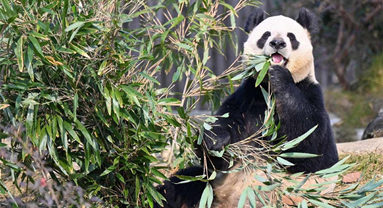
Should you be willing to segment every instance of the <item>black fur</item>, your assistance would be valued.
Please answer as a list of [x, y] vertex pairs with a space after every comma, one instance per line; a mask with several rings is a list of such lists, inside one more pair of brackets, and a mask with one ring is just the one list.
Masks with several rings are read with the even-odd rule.
[[288, 33], [287, 36], [289, 37], [292, 47], [293, 50], [297, 50], [299, 46], [299, 44], [300, 44], [298, 40], [296, 40], [296, 38], [294, 34], [292, 33]]
[[378, 116], [372, 121], [368, 124], [362, 136], [362, 140], [374, 138], [381, 137], [383, 137], [383, 109], [382, 109]]
[[[304, 172], [309, 173], [328, 168], [335, 164], [338, 160], [338, 155], [332, 132], [328, 115], [325, 109], [322, 91], [320, 86], [306, 79], [298, 83], [295, 83], [288, 69], [280, 66], [273, 66], [269, 71], [269, 79], [276, 101], [276, 114], [282, 124], [278, 132], [279, 136], [287, 135], [287, 140], [291, 140], [303, 134], [316, 125], [318, 125], [317, 129], [308, 137], [295, 148], [288, 150], [290, 152], [298, 152], [311, 153], [321, 155], [320, 157], [301, 159], [290, 159], [288, 160], [296, 165], [287, 168], [290, 173]], [[215, 123], [211, 131], [206, 133], [205, 140], [208, 148], [212, 150], [220, 150], [227, 145], [244, 139], [256, 132], [261, 126], [262, 119], [267, 106], [262, 95], [260, 87], [255, 88], [255, 78], [247, 78], [242, 84], [231, 96], [226, 99], [216, 114], [219, 115], [229, 113], [229, 118], [220, 118]], [[168, 191], [165, 195], [167, 199], [169, 208], [177, 208], [181, 205], [188, 204], [184, 207], [192, 207], [197, 205], [202, 194], [205, 184], [201, 182], [193, 182], [185, 184], [176, 185], [170, 182], [165, 182], [165, 186]], [[214, 165], [217, 169], [227, 170], [229, 163], [220, 158], [213, 158]], [[195, 167], [187, 169], [188, 175], [202, 175], [202, 169], [196, 169]], [[171, 181], [179, 181], [179, 178], [172, 177]], [[262, 83], [263, 87], [267, 89], [267, 83]], [[184, 175], [184, 172], [179, 172], [178, 175]], [[215, 139], [214, 142], [209, 136]]]
[[[330, 124], [329, 118], [324, 106], [323, 95], [321, 88], [318, 84], [313, 83], [307, 78], [297, 83], [295, 83], [288, 69], [281, 66], [274, 66], [269, 69], [269, 74], [268, 78], [276, 100], [276, 112], [275, 118], [281, 122], [281, 126], [277, 133], [280, 137], [286, 135], [289, 141], [303, 134], [316, 125], [318, 125], [315, 131], [296, 147], [287, 151], [310, 153], [322, 155], [319, 157], [304, 159], [288, 159], [296, 165], [287, 168], [290, 173], [303, 172], [308, 173], [331, 167], [338, 161], [338, 155]], [[264, 113], [267, 107], [261, 91], [260, 87], [255, 88], [255, 79], [251, 77], [246, 79], [236, 91], [223, 102], [216, 115], [222, 115], [229, 112], [229, 118], [220, 118], [213, 125], [211, 131], [205, 132], [204, 140], [208, 149], [213, 150], [221, 150], [227, 145], [244, 139], [254, 134], [262, 125]], [[164, 201], [166, 208], [189, 208], [198, 206], [199, 200], [206, 185], [204, 182], [194, 182], [183, 184], [174, 184], [181, 181], [174, 176], [163, 185], [156, 188], [167, 198], [167, 205]], [[250, 31], [263, 20], [264, 16], [263, 11], [259, 10], [248, 19], [246, 30]], [[309, 31], [313, 29], [311, 13], [306, 10], [301, 10], [298, 20], [307, 27]], [[185, 175], [194, 176], [201, 175], [204, 170], [200, 167], [194, 167], [179, 171], [176, 175]], [[212, 162], [216, 169], [223, 170], [228, 170], [229, 163], [221, 158], [212, 157]], [[268, 88], [267, 82], [263, 82], [261, 86], [266, 89]]]
[[271, 35], [272, 34], [268, 31], [266, 32], [262, 35], [262, 36], [257, 42], [257, 47], [262, 48], [263, 48], [267, 40]]
[[[313, 172], [330, 167], [338, 161], [338, 156], [329, 120], [328, 115], [324, 106], [323, 95], [320, 86], [312, 83], [306, 79], [298, 83], [295, 83], [288, 69], [280, 66], [273, 66], [269, 71], [269, 78], [276, 101], [276, 112], [282, 127], [278, 131], [279, 136], [286, 135], [288, 140], [293, 139], [303, 134], [316, 125], [318, 125], [316, 130], [298, 146], [290, 150], [293, 152], [304, 152], [322, 155], [323, 156], [307, 159], [289, 159], [296, 165], [289, 168], [289, 172]], [[222, 105], [217, 114], [218, 116], [229, 112], [229, 118], [220, 118], [216, 123], [211, 132], [206, 133], [210, 136], [218, 135], [215, 142], [207, 137], [205, 139], [208, 148], [214, 150], [220, 150], [225, 146], [243, 139], [253, 134], [261, 127], [262, 117], [266, 108], [266, 104], [259, 88], [254, 88], [255, 82], [254, 78], [248, 78]], [[227, 169], [226, 161], [222, 161], [214, 165], [220, 169]]]
[[262, 9], [258, 8], [257, 7], [249, 17], [246, 23], [245, 30], [245, 32], [249, 33], [260, 23], [265, 19], [266, 19], [266, 15], [264, 11]]
[[312, 34], [317, 33], [319, 29], [318, 28], [318, 21], [314, 13], [305, 8], [302, 8], [300, 11], [298, 16], [296, 20], [300, 25], [305, 28]]
[[[166, 202], [163, 202], [164, 204], [163, 208], [191, 208], [195, 206], [199, 201], [201, 197], [202, 193], [206, 186], [206, 182], [196, 181], [188, 183], [176, 184], [182, 181], [182, 180], [175, 176], [172, 176], [169, 181], [165, 181], [163, 185], [156, 187], [157, 191], [163, 195], [166, 199]], [[176, 175], [190, 176], [194, 176], [203, 175], [203, 167], [191, 167], [186, 169], [178, 171]], [[161, 206], [155, 203], [154, 208], [160, 208]]]

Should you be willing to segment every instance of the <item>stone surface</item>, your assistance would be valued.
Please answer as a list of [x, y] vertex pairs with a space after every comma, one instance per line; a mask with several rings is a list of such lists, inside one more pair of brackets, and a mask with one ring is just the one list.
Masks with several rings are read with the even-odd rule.
[[353, 183], [357, 182], [360, 178], [361, 176], [361, 172], [355, 172], [347, 174], [343, 177], [342, 182], [345, 183]]
[[337, 145], [338, 153], [357, 152], [364, 152], [379, 151], [383, 151], [383, 137], [379, 137], [381, 138], [377, 138], [364, 140], [353, 142], [341, 143], [337, 143]]

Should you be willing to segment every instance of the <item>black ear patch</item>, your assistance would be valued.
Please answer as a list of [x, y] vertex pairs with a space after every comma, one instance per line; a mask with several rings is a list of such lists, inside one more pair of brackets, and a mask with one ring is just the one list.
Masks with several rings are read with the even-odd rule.
[[305, 28], [312, 34], [318, 32], [318, 22], [316, 17], [314, 13], [305, 8], [302, 8], [299, 13], [298, 18], [295, 20], [301, 25]]
[[264, 11], [262, 9], [258, 8], [257, 7], [249, 17], [246, 23], [245, 30], [248, 33], [252, 31], [255, 27], [265, 19], [266, 19], [266, 15]]

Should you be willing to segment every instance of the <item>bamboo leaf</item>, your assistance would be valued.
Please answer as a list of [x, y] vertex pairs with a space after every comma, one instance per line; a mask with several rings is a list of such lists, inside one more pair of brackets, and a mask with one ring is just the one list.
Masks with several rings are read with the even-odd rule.
[[34, 48], [38, 53], [41, 58], [45, 57], [44, 56], [43, 52], [42, 51], [41, 47], [38, 41], [35, 37], [31, 36], [28, 36], [28, 38], [32, 43]]
[[89, 133], [83, 124], [78, 120], [76, 120], [75, 123], [77, 128], [80, 130], [87, 141], [87, 143], [91, 145], [95, 150], [96, 148], [95, 143], [93, 141]]
[[310, 199], [308, 199], [309, 201], [310, 202], [315, 205], [316, 205], [320, 207], [327, 208], [336, 208], [330, 205], [329, 204], [314, 200]]
[[76, 22], [68, 26], [65, 30], [65, 32], [68, 32], [75, 29], [81, 28], [86, 22], [78, 21], [80, 22]]
[[143, 72], [140, 72], [139, 74], [149, 80], [157, 84], [158, 85], [160, 85], [160, 82], [159, 82], [154, 78]]
[[91, 57], [84, 51], [77, 46], [71, 43], [70, 44], [71, 48], [75, 50], [76, 52], [85, 57], [90, 59]]
[[78, 93], [76, 92], [74, 96], [73, 103], [73, 107], [74, 119], [76, 122], [77, 118], [77, 114], [78, 102], [79, 96], [78, 98]]
[[308, 131], [302, 135], [298, 137], [297, 138], [285, 143], [285, 144], [281, 145], [283, 146], [278, 147], [278, 149], [282, 149], [280, 150], [285, 151], [292, 148], [297, 146], [297, 145], [311, 134], [318, 126], [317, 124], [316, 126], [315, 126]]
[[24, 40], [24, 36], [21, 36], [17, 42], [17, 45], [15, 49], [15, 54], [17, 58], [18, 67], [20, 72], [23, 72], [24, 64], [24, 56], [23, 52]]
[[285, 152], [287, 153], [283, 153], [279, 155], [280, 157], [289, 158], [310, 158], [319, 157], [320, 155], [313, 154], [309, 153], [291, 152]]
[[270, 62], [266, 62], [263, 67], [261, 71], [259, 73], [257, 77], [255, 87], [259, 86], [263, 80], [266, 75], [270, 65]]
[[115, 170], [117, 168], [113, 165], [109, 167], [99, 176], [101, 177], [106, 175]]
[[236, 207], [241, 208], [243, 208], [245, 204], [248, 193], [249, 187], [248, 187], [244, 189], [241, 194], [240, 198], [238, 202], [238, 206]]
[[48, 37], [48, 36], [38, 33], [34, 31], [29, 32], [28, 34], [33, 36], [34, 37], [44, 40], [50, 40]]
[[248, 192], [248, 197], [250, 205], [251, 208], [256, 208], [257, 206], [256, 196], [255, 195], [254, 190], [253, 190], [249, 188], [247, 194]]
[[294, 164], [280, 157], [277, 157], [277, 160], [280, 164], [288, 166], [294, 166]]

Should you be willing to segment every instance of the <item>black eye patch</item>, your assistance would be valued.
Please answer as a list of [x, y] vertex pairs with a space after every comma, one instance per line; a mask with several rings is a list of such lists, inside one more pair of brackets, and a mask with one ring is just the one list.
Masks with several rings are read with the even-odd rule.
[[271, 35], [272, 34], [268, 31], [264, 33], [261, 38], [257, 41], [257, 45], [259, 48], [263, 48], [267, 40]]
[[295, 35], [292, 33], [288, 33], [287, 36], [290, 40], [292, 47], [293, 51], [294, 50], [298, 49], [300, 43], [299, 42], [298, 40], [297, 42]]

